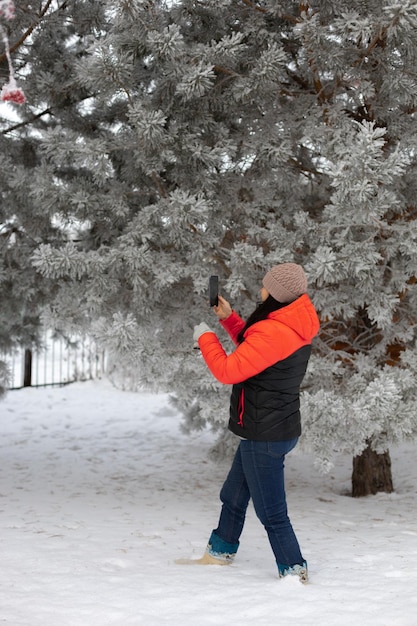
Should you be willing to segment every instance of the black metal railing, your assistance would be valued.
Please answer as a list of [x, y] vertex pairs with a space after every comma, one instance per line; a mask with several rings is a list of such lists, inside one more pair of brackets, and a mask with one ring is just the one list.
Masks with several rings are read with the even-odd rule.
[[106, 356], [104, 351], [98, 349], [94, 341], [88, 337], [55, 337], [50, 331], [46, 331], [41, 347], [37, 349], [32, 348], [20, 349], [10, 354], [0, 354], [0, 359], [6, 363], [10, 374], [9, 389], [18, 389], [30, 386], [39, 386], [62, 385], [81, 380], [95, 379], [102, 377], [106, 369]]

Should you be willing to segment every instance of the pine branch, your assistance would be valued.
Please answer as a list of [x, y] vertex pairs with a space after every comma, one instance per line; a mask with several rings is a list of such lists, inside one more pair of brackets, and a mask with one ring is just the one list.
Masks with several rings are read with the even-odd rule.
[[224, 67], [223, 66], [215, 65], [214, 67], [213, 65], [213, 70], [221, 74], [226, 74], [227, 76], [234, 77], [240, 77], [241, 75], [234, 71]]
[[18, 123], [0, 132], [3, 136], [9, 133], [24, 127], [31, 124], [45, 115], [52, 114], [52, 110], [51, 108], [47, 108], [47, 109], [43, 111], [29, 119]]
[[157, 187], [159, 192], [162, 197], [167, 197], [167, 192], [163, 185], [161, 180], [159, 176], [158, 176], [156, 172], [152, 172], [151, 177]]
[[[5, 135], [9, 133], [24, 127], [33, 123], [39, 119], [46, 115], [54, 115], [54, 111], [59, 111], [67, 109], [72, 107], [72, 103], [64, 106], [57, 109], [50, 107], [28, 119], [22, 121], [0, 132], [1, 135]], [[83, 102], [84, 100], [88, 100], [97, 94], [88, 94], [78, 101]]]
[[387, 35], [388, 31], [397, 24], [400, 16], [396, 15], [391, 22], [381, 29], [379, 33], [376, 34], [366, 49], [358, 52], [360, 58], [356, 61], [354, 65], [358, 65], [362, 60], [368, 58], [376, 47], [385, 47]]
[[[17, 42], [10, 47], [10, 52], [12, 53], [22, 45], [25, 41], [32, 33], [35, 28], [39, 25], [41, 20], [44, 16], [52, 2], [52, 0], [47, 0], [47, 1], [44, 7], [40, 12], [38, 18], [25, 32]], [[6, 52], [0, 55], [0, 63], [4, 62], [6, 56]], [[66, 2], [64, 2], [62, 6], [57, 9], [60, 10], [65, 7]]]
[[267, 9], [260, 6], [249, 0], [242, 0], [243, 4], [244, 4], [254, 10], [265, 14], [266, 12], [267, 14]]

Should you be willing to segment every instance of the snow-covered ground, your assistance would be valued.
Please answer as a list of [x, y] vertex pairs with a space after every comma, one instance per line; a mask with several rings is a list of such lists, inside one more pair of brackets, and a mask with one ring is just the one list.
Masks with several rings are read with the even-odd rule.
[[334, 472], [324, 478], [316, 472], [311, 458], [297, 449], [287, 457], [287, 487], [290, 515], [309, 565], [311, 583], [303, 586], [293, 577], [279, 580], [265, 532], [250, 508], [237, 559], [231, 567], [175, 565], [175, 558], [201, 556], [219, 513], [218, 492], [228, 469], [228, 462], [214, 464], [207, 456], [214, 437], [209, 431], [186, 436], [179, 431], [180, 416], [169, 406], [167, 396], [117, 391], [107, 381], [80, 383], [61, 388], [32, 389], [10, 392], [0, 404], [0, 622], [14, 626], [102, 626], [171, 625], [263, 626], [295, 624], [306, 626], [415, 626], [417, 622], [417, 468], [416, 445], [404, 445], [391, 451], [396, 493], [355, 500], [346, 495], [350, 486], [351, 459], [343, 458]]

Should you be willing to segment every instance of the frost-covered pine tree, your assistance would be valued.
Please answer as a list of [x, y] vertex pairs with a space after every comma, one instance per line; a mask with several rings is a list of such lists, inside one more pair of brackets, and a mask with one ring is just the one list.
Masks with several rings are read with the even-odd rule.
[[[229, 447], [226, 430], [229, 390], [215, 382], [192, 346], [192, 326], [203, 320], [213, 324], [206, 296], [208, 275], [218, 273], [222, 292], [245, 317], [254, 307], [263, 273], [273, 264], [288, 260], [303, 263], [308, 273], [311, 293], [323, 321], [303, 394], [305, 443], [313, 447], [320, 465], [328, 468], [336, 451], [347, 451], [362, 460], [367, 453], [387, 453], [389, 443], [417, 434], [413, 380], [417, 367], [415, 352], [416, 291], [415, 178], [416, 39], [417, 7], [414, 2], [346, 0], [237, 2], [233, 0], [166, 2], [143, 0], [92, 3], [80, 1], [58, 5], [53, 29], [43, 20], [33, 35], [36, 46], [23, 42], [14, 53], [23, 60], [19, 77], [28, 102], [22, 110], [22, 126], [13, 130], [15, 142], [30, 141], [34, 158], [24, 183], [25, 209], [42, 223], [43, 238], [30, 258], [43, 285], [48, 281], [57, 288], [44, 316], [51, 325], [88, 328], [113, 352], [116, 375], [132, 384], [146, 384], [171, 392], [184, 416], [185, 429], [210, 426], [219, 432], [219, 450]], [[22, 167], [23, 155], [15, 154], [9, 167]]]
[[[51, 302], [60, 285], [54, 280], [42, 277], [32, 264], [31, 256], [41, 243], [59, 246], [68, 239], [67, 232], [61, 232], [64, 225], [72, 221], [70, 207], [60, 203], [57, 188], [61, 184], [48, 165], [42, 143], [42, 136], [63, 127], [66, 133], [79, 133], [80, 129], [74, 111], [83, 104], [87, 94], [77, 83], [74, 66], [94, 39], [104, 19], [102, 3], [57, 2], [49, 0], [39, 2], [0, 0], [0, 143], [0, 353], [11, 351], [17, 346], [29, 349], [39, 344], [40, 314], [47, 301]], [[6, 386], [7, 376], [5, 364], [0, 363], [0, 388]], [[61, 179], [74, 174], [61, 168]], [[26, 93], [30, 99], [24, 105]]]

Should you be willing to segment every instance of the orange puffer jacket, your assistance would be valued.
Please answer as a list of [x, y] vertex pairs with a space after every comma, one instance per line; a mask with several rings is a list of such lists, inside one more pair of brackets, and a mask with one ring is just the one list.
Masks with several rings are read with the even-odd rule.
[[[230, 408], [229, 428], [236, 434], [247, 439], [266, 441], [288, 440], [297, 437], [301, 434], [301, 425], [299, 407], [299, 389], [306, 370], [311, 350], [311, 342], [319, 329], [319, 321], [313, 305], [307, 294], [288, 305], [269, 314], [267, 318], [252, 325], [244, 334], [244, 339], [231, 354], [227, 355], [215, 333], [207, 332], [200, 336], [199, 345], [202, 354], [211, 372], [220, 382], [233, 385]], [[235, 343], [244, 323], [235, 311], [221, 323]]]

